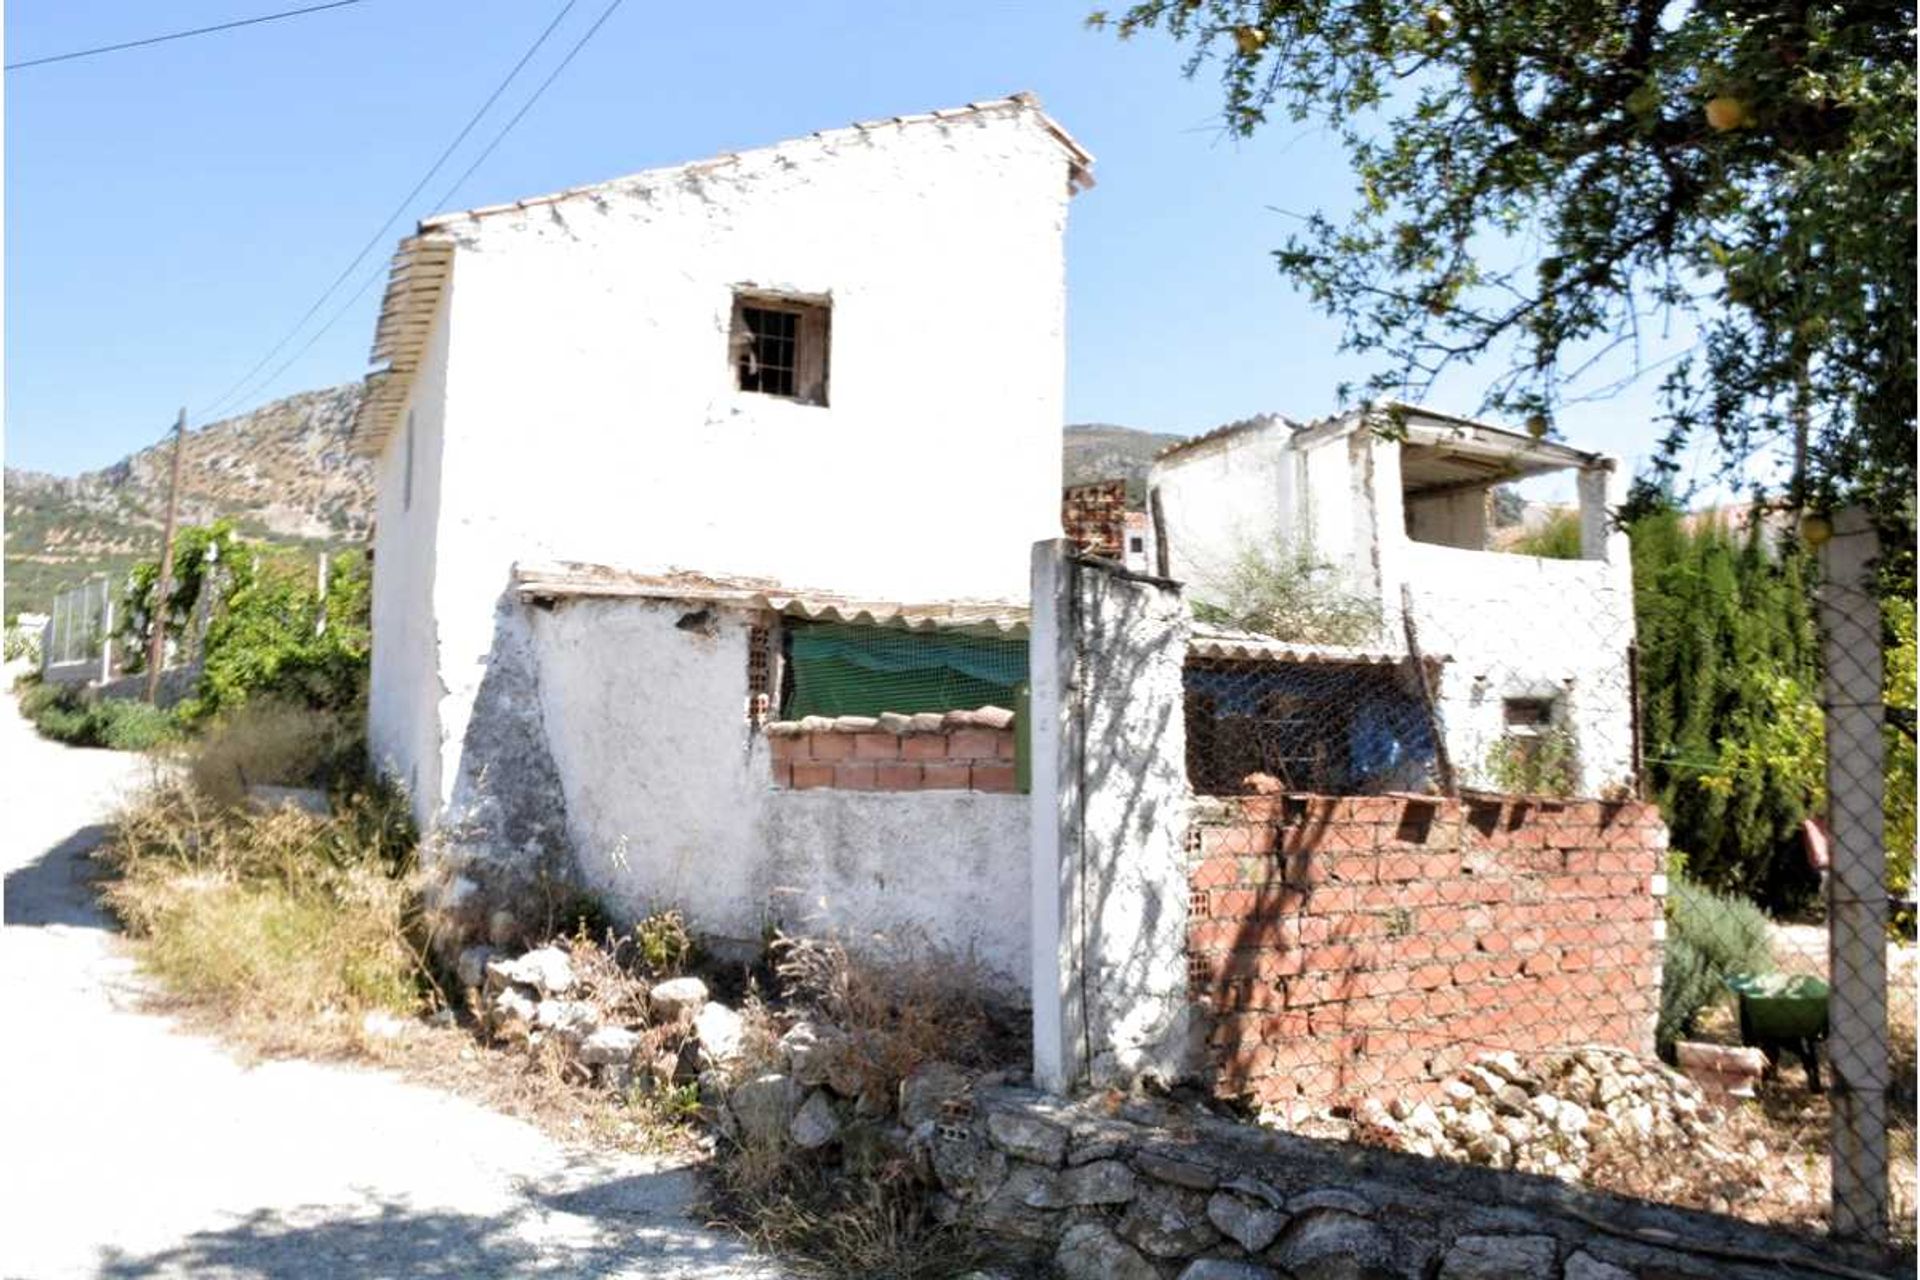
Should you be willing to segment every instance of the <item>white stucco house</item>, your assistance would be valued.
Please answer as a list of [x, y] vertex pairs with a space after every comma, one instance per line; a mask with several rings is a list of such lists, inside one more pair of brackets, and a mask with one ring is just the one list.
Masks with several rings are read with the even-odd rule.
[[767, 923], [814, 917], [843, 928], [929, 928], [1011, 974], [1025, 973], [1026, 815], [1004, 713], [952, 720], [936, 702], [887, 721], [836, 713], [769, 734], [790, 699], [792, 633], [826, 644], [832, 626], [868, 627], [960, 665], [1009, 661], [994, 645], [1023, 642], [1031, 544], [1059, 534], [1064, 370], [1064, 230], [1070, 196], [1091, 184], [1091, 158], [1028, 94], [885, 120], [422, 222], [395, 254], [355, 442], [378, 460], [370, 745], [381, 765], [409, 787], [419, 822], [474, 858], [463, 879], [525, 881], [569, 859], [589, 888], [629, 915], [672, 904], [710, 934], [756, 940]]
[[[1546, 779], [1567, 791], [1588, 796], [1627, 793], [1636, 776], [1631, 565], [1627, 537], [1610, 516], [1625, 500], [1626, 477], [1610, 457], [1416, 406], [1387, 403], [1304, 424], [1271, 414], [1235, 423], [1162, 451], [1152, 467], [1149, 495], [1160, 522], [1159, 571], [1183, 582], [1195, 602], [1224, 604], [1250, 552], [1290, 572], [1307, 572], [1318, 592], [1372, 609], [1364, 634], [1340, 637], [1376, 665], [1417, 645], [1426, 660], [1446, 766], [1460, 786], [1509, 791]], [[1498, 552], [1491, 538], [1494, 486], [1568, 469], [1577, 475], [1582, 558], [1565, 560]]]

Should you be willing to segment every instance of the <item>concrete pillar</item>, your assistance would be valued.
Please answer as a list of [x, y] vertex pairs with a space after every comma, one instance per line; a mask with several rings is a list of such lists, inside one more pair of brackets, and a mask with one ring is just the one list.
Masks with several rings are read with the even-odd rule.
[[1074, 701], [1076, 670], [1074, 606], [1076, 569], [1065, 539], [1036, 542], [1031, 557], [1032, 608], [1029, 647], [1031, 789], [1030, 804], [1032, 1019], [1035, 1084], [1049, 1092], [1066, 1093], [1086, 1078], [1085, 1012], [1076, 975], [1081, 974], [1080, 933], [1065, 924], [1079, 917], [1075, 851], [1078, 845], [1081, 770]]
[[1626, 504], [1628, 497], [1628, 477], [1613, 459], [1603, 459], [1597, 464], [1582, 468], [1577, 476], [1582, 559], [1606, 562], [1625, 571], [1631, 581], [1630, 539], [1624, 529], [1617, 524], [1615, 514]]
[[1890, 1075], [1884, 930], [1887, 910], [1884, 823], [1883, 665], [1880, 607], [1872, 576], [1879, 542], [1864, 511], [1852, 508], [1835, 516], [1833, 535], [1821, 551], [1822, 579], [1819, 594], [1822, 629], [1831, 863], [1828, 884], [1830, 1007], [1832, 1230], [1835, 1237], [1884, 1242], [1888, 1228], [1888, 1169], [1886, 1095]]
[[1190, 631], [1187, 604], [1175, 583], [1074, 557], [1063, 541], [1035, 545], [1030, 666], [1033, 771], [1031, 817], [1034, 1045], [1036, 1083], [1062, 1093], [1086, 1085], [1123, 1084], [1146, 1074], [1169, 1082], [1188, 1074], [1193, 1055], [1186, 971], [1188, 793], [1185, 770], [1183, 668]]

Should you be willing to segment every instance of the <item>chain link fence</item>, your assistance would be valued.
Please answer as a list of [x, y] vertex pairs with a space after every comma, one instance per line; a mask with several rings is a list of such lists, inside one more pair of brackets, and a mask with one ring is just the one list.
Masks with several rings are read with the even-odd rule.
[[[1199, 804], [1189, 840], [1189, 987], [1205, 1009], [1215, 1087], [1285, 1128], [1585, 1183], [1640, 1196], [1871, 1241], [1911, 1234], [1913, 1217], [1913, 944], [1888, 935], [1885, 735], [1882, 626], [1869, 532], [1846, 521], [1822, 553], [1817, 591], [1801, 590], [1804, 630], [1761, 651], [1640, 598], [1626, 558], [1563, 561], [1422, 546], [1377, 652], [1199, 627], [1184, 672], [1187, 774]], [[1750, 569], [1756, 582], [1779, 584], [1799, 570], [1774, 560]], [[1714, 585], [1689, 569], [1661, 588], [1671, 594]]]

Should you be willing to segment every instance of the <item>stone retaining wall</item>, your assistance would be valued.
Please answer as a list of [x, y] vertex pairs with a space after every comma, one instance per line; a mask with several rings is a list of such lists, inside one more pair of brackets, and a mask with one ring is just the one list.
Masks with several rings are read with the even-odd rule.
[[1651, 805], [1484, 798], [1265, 796], [1199, 803], [1190, 837], [1189, 988], [1208, 1013], [1208, 1061], [1215, 1090], [1275, 1109], [1317, 1108], [1367, 1097], [1435, 1096], [1442, 1080], [1486, 1050], [1532, 1051], [1595, 1043], [1650, 1053], [1659, 1000], [1666, 830]]
[[969, 1225], [1010, 1251], [1072, 1280], [1596, 1280], [1808, 1280], [1835, 1272], [1797, 1263], [1846, 1261], [1860, 1275], [1886, 1259], [1844, 1253], [1835, 1245], [1716, 1217], [1576, 1190], [1559, 1181], [1328, 1143], [1231, 1123], [1175, 1106], [1141, 1102], [1068, 1104], [1030, 1091], [1000, 1087], [949, 1098], [915, 1139], [929, 1145], [939, 1216]]

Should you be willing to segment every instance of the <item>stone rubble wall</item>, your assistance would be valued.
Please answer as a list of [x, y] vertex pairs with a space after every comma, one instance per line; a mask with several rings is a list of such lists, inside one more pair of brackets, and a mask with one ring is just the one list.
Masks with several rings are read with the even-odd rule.
[[1208, 1067], [1213, 1090], [1284, 1113], [1369, 1098], [1441, 1100], [1441, 1084], [1482, 1052], [1528, 1052], [1597, 1043], [1650, 1054], [1661, 982], [1666, 831], [1653, 807], [1643, 804], [1486, 798], [1263, 796], [1199, 804], [1189, 837], [1189, 989], [1207, 1017]]
[[1838, 1247], [1722, 1218], [1576, 1190], [1558, 1181], [1313, 1141], [1145, 1101], [1065, 1103], [1028, 1090], [999, 1086], [950, 1097], [914, 1132], [939, 1184], [934, 1211], [945, 1220], [966, 1224], [1013, 1254], [1069, 1280], [1617, 1280], [1806, 1280], [1833, 1273], [1808, 1260], [1839, 1258]]

